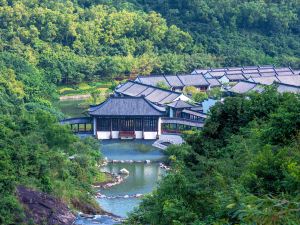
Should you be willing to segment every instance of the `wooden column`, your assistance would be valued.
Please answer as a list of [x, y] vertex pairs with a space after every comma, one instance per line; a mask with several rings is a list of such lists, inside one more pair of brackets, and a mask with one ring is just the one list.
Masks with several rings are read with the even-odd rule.
[[112, 118], [110, 118], [110, 137], [112, 140]]

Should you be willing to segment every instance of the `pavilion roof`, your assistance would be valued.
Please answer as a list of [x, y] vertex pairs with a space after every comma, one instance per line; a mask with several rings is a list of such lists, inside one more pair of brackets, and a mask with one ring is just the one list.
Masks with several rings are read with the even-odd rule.
[[234, 93], [243, 94], [253, 90], [254, 91], [256, 91], [261, 92], [262, 90], [259, 86], [259, 84], [257, 83], [252, 82], [248, 81], [241, 81], [239, 82], [234, 86], [230, 89], [229, 90], [229, 91]]
[[168, 90], [167, 90], [153, 86], [140, 83], [133, 81], [129, 81], [127, 82], [121, 86], [117, 87], [115, 91], [116, 93], [128, 96], [138, 97], [145, 96], [145, 98], [153, 103], [162, 104], [164, 104], [172, 102], [184, 94], [176, 92]]
[[285, 93], [287, 92], [291, 93], [300, 94], [300, 86], [291, 85], [287, 84], [277, 83], [277, 91], [281, 93]]
[[126, 96], [128, 97], [111, 97], [104, 102], [98, 105], [94, 106], [92, 106], [89, 110], [89, 114], [93, 116], [160, 116], [165, 114], [165, 109], [166, 108], [155, 105], [143, 97], [130, 97]]
[[168, 104], [169, 107], [180, 109], [181, 108], [190, 108], [195, 106], [193, 105], [192, 105], [186, 102], [181, 100], [176, 100], [178, 101], [175, 101], [171, 103]]

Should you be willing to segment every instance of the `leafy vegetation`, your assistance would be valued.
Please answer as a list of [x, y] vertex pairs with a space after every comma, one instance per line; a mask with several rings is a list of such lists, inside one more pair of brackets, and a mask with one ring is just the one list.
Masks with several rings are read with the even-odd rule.
[[[16, 52], [31, 63], [42, 69], [46, 76], [48, 81], [55, 83], [77, 83], [84, 80], [88, 81], [100, 79], [110, 79], [117, 76], [143, 74], [148, 74], [153, 71], [160, 72], [176, 72], [186, 70], [186, 65], [198, 57], [211, 58], [195, 45], [191, 36], [174, 25], [168, 27], [165, 20], [156, 12], [146, 13], [126, 7], [116, 8], [111, 5], [99, 5], [91, 2], [85, 3], [73, 0], [49, 1], [40, 1], [18, 0], [14, 1], [4, 0], [0, 3], [0, 18], [3, 22], [0, 26], [0, 33], [1, 37], [0, 48], [5, 51]], [[170, 61], [170, 56], [175, 59]]]
[[187, 144], [180, 146], [172, 146], [168, 148], [172, 170], [162, 181], [156, 191], [144, 199], [140, 207], [130, 216], [128, 224], [214, 224], [299, 224], [300, 220], [299, 208], [300, 202], [300, 124], [299, 116], [300, 108], [300, 96], [292, 94], [280, 94], [271, 89], [262, 94], [252, 94], [248, 96], [226, 98], [224, 104], [220, 103], [214, 106], [203, 130], [197, 133], [187, 134], [186, 140]]
[[[299, 27], [300, 21], [300, 5], [298, 0], [281, 1], [257, 0], [238, 1], [234, 0], [164, 0], [160, 1], [144, 0], [130, 0], [133, 4], [147, 11], [155, 11], [161, 13], [170, 25], [175, 25], [187, 32], [191, 34], [196, 43], [205, 52], [213, 56], [209, 61], [206, 61], [207, 58], [202, 59], [205, 66], [209, 66], [207, 62], [218, 62], [224, 66], [259, 65], [265, 64], [290, 65], [296, 68], [300, 68], [300, 31]], [[120, 5], [125, 4], [123, 0], [107, 1], [112, 3], [119, 2]], [[108, 2], [101, 0], [100, 2]]]
[[22, 185], [43, 191], [51, 194], [63, 200], [71, 206], [76, 207], [80, 201], [82, 206], [89, 205], [95, 208], [96, 211], [99, 208], [92, 196], [93, 191], [91, 185], [94, 182], [98, 182], [103, 179], [96, 165], [101, 158], [98, 143], [90, 138], [81, 140], [72, 134], [69, 128], [62, 126], [58, 123], [61, 113], [57, 112], [52, 106], [51, 100], [56, 96], [53, 95], [55, 88], [50, 84], [44, 85], [45, 79], [42, 72], [26, 61], [14, 54], [0, 53], [0, 60], [0, 172], [0, 224], [23, 224], [23, 215], [24, 210], [17, 200], [15, 193], [16, 186]]
[[[44, 191], [62, 199], [71, 206], [79, 208], [85, 204], [98, 208], [92, 197], [91, 183], [107, 179], [94, 167], [101, 157], [97, 143], [91, 139], [80, 139], [74, 136], [68, 128], [58, 124], [58, 120], [64, 117], [52, 104], [58, 97], [55, 85], [60, 84], [59, 94], [64, 95], [93, 93], [87, 104], [102, 102], [105, 90], [118, 84], [111, 79], [154, 73], [173, 73], [188, 72], [198, 67], [226, 66], [264, 64], [291, 65], [295, 68], [300, 68], [300, 37], [299, 21], [300, 5], [298, 0], [282, 1], [186, 0], [182, 1], [114, 0], [60, 0], [54, 1], [0, 0], [0, 196], [0, 224], [23, 224], [24, 210], [16, 198], [16, 186], [23, 185]], [[162, 224], [299, 224], [300, 169], [299, 104], [299, 96], [288, 94], [282, 95], [270, 90], [262, 95], [251, 95], [246, 98], [239, 97], [231, 98], [213, 108], [211, 115], [202, 132], [191, 131], [186, 133], [187, 144], [180, 147], [169, 147], [169, 152], [173, 170], [162, 182], [159, 189], [145, 199], [141, 206], [129, 219], [129, 223]], [[214, 89], [204, 95], [189, 89], [196, 101], [209, 97], [221, 98], [220, 90]], [[62, 86], [70, 83], [74, 86]]]

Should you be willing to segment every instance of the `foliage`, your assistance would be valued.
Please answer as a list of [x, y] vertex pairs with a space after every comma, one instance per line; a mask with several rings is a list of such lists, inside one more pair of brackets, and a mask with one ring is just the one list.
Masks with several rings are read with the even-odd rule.
[[[31, 63], [44, 71], [48, 81], [55, 83], [78, 83], [83, 81], [92, 81], [102, 79], [110, 79], [116, 77], [141, 74], [145, 75], [154, 72], [175, 72], [187, 70], [190, 59], [194, 54], [205, 59], [211, 56], [194, 47], [194, 40], [189, 33], [183, 31], [174, 25], [168, 26], [165, 20], [157, 13], [153, 12], [145, 13], [139, 10], [124, 6], [116, 7], [112, 5], [102, 4], [98, 1], [83, 4], [82, 1], [71, 0], [57, 1], [37, 1], [19, 0], [13, 1], [3, 0], [0, 4], [0, 18], [3, 22], [0, 26], [0, 33], [1, 37], [0, 48], [6, 52], [16, 52]], [[172, 54], [174, 59], [172, 66], [168, 65], [169, 58]], [[179, 68], [176, 62], [181, 62]]]
[[169, 87], [165, 82], [161, 81], [162, 82], [158, 82], [156, 85], [156, 87], [167, 90], [171, 89]]
[[207, 99], [208, 99], [208, 94], [205, 92], [198, 90], [196, 87], [192, 86], [188, 86], [184, 87], [183, 93], [187, 95], [190, 95], [195, 102], [202, 102]]
[[[187, 0], [181, 1], [165, 0], [161, 1], [141, 0], [130, 0], [131, 3], [149, 12], [154, 11], [161, 13], [168, 23], [176, 26], [191, 34], [196, 43], [196, 47], [207, 53], [215, 58], [208, 61], [225, 66], [258, 65], [268, 64], [289, 65], [296, 68], [300, 68], [300, 57], [299, 53], [300, 43], [300, 31], [299, 27], [300, 11], [300, 5], [298, 0], [283, 1], [251, 0], [247, 1], [225, 0]], [[197, 56], [198, 66], [194, 65], [194, 69], [197, 67], [207, 67], [211, 66], [206, 61], [208, 57], [202, 58]], [[123, 0], [116, 0], [114, 4], [122, 2], [126, 2]], [[100, 1], [103, 3], [108, 1]]]
[[127, 224], [229, 224], [299, 224], [300, 220], [299, 210], [300, 200], [300, 130], [298, 118], [299, 112], [300, 96], [293, 94], [279, 94], [271, 88], [260, 94], [254, 93], [247, 96], [243, 96], [226, 98], [223, 104], [218, 104], [211, 109], [211, 114], [202, 131], [191, 134], [186, 134], [186, 144], [179, 146], [172, 146], [167, 149], [172, 169], [160, 183], [158, 188], [152, 195], [145, 197], [140, 206], [130, 216]]
[[[80, 199], [82, 203], [95, 206], [95, 202], [93, 198], [93, 190], [91, 187], [95, 177], [99, 177], [99, 171], [96, 165], [101, 158], [98, 142], [91, 138], [81, 139], [73, 135], [69, 127], [61, 126], [58, 122], [58, 116], [61, 114], [52, 106], [51, 102], [55, 96], [51, 84], [46, 82], [41, 71], [27, 61], [13, 54], [0, 53], [0, 160], [0, 224], [24, 224], [23, 218], [24, 214], [24, 210], [20, 204], [16, 196], [16, 186], [23, 185], [49, 193], [63, 200], [72, 207], [76, 207], [76, 205], [72, 205], [72, 199]], [[71, 156], [75, 156], [73, 160]]]

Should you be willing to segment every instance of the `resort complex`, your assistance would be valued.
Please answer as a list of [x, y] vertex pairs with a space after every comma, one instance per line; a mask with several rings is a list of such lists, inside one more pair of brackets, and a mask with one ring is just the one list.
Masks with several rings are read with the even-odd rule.
[[[209, 108], [217, 102], [222, 102], [222, 99], [210, 99], [200, 102], [195, 102], [189, 94], [184, 94], [186, 88], [193, 86], [200, 92], [210, 91], [214, 88], [219, 88], [224, 96], [230, 96], [238, 94], [243, 94], [251, 91], [260, 93], [264, 91], [265, 86], [274, 85], [280, 93], [289, 92], [296, 93], [300, 93], [300, 77], [299, 72], [294, 71], [290, 68], [276, 68], [273, 66], [262, 66], [258, 67], [248, 67], [209, 69], [198, 69], [187, 75], [160, 75], [138, 76], [134, 81], [130, 80], [117, 86], [112, 95], [104, 102], [98, 105], [91, 106], [88, 112], [88, 117], [68, 119], [61, 122], [65, 124], [71, 124], [72, 129], [76, 132], [91, 132], [97, 139], [158, 139], [162, 134], [179, 133], [184, 130], [201, 129], [208, 115]], [[161, 88], [159, 84], [163, 84], [164, 88]]]

